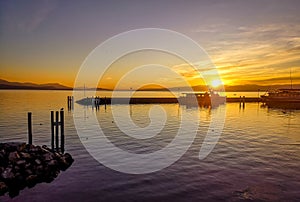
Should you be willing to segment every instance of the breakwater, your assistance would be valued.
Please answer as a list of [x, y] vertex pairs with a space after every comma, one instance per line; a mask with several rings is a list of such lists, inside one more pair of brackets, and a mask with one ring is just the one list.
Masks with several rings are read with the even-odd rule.
[[70, 154], [66, 153], [64, 154], [56, 152], [44, 145], [42, 146], [37, 146], [29, 144], [23, 143], [18, 143], [13, 142], [9, 143], [0, 143], [0, 196], [8, 192], [10, 197], [18, 196], [20, 190], [24, 189], [26, 187], [33, 187], [38, 183], [45, 182], [49, 183], [55, 179], [61, 171], [65, 171], [66, 169], [70, 167], [74, 160]]
[[[75, 102], [82, 105], [97, 105], [116, 104], [165, 104], [176, 103], [180, 103], [177, 98], [127, 98], [113, 98], [113, 99], [109, 97], [108, 98], [104, 97], [88, 97], [77, 101]], [[245, 97], [241, 98], [237, 97], [230, 97], [232, 98], [227, 97], [225, 102], [261, 102], [261, 98], [255, 97]]]

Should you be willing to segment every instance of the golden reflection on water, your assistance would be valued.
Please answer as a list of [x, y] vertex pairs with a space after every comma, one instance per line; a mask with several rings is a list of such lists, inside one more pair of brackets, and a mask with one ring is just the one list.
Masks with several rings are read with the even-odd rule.
[[[74, 104], [86, 110], [87, 120], [91, 114], [95, 114], [107, 133], [115, 144], [125, 149], [140, 152], [152, 152], [163, 147], [172, 140], [178, 128], [182, 111], [200, 115], [200, 123], [197, 136], [193, 144], [188, 151], [178, 162], [166, 169], [152, 175], [140, 176], [141, 182], [136, 177], [122, 176], [96, 163], [84, 149], [74, 127], [72, 111], [67, 111], [67, 96], [71, 95], [71, 91], [0, 91], [0, 142], [9, 141], [27, 141], [27, 112], [31, 111], [33, 115], [33, 143], [38, 144], [50, 144], [50, 110], [59, 110], [63, 107], [65, 108], [66, 140], [66, 148], [75, 158], [74, 166], [59, 179], [54, 182], [65, 189], [54, 189], [48, 195], [48, 189], [51, 185], [40, 186], [35, 189], [37, 194], [49, 199], [57, 194], [63, 195], [71, 189], [77, 193], [84, 185], [88, 196], [90, 190], [100, 191], [115, 186], [123, 195], [141, 193], [148, 188], [150, 193], [159, 193], [163, 187], [165, 196], [172, 196], [172, 190], [177, 193], [188, 193], [196, 201], [231, 197], [235, 190], [243, 190], [251, 185], [255, 186], [260, 183], [267, 183], [274, 187], [281, 187], [275, 197], [293, 199], [298, 193], [299, 181], [300, 151], [300, 110], [292, 110], [270, 109], [263, 107], [258, 103], [246, 103], [245, 108], [240, 108], [239, 103], [227, 103], [225, 125], [218, 143], [212, 152], [205, 160], [199, 161], [199, 151], [212, 117], [217, 108], [189, 108], [175, 104], [169, 104], [161, 105], [165, 110], [168, 117], [168, 123], [161, 136], [148, 140], [138, 142], [130, 141], [118, 132], [112, 118], [110, 105], [106, 109], [101, 105], [99, 110]], [[130, 105], [130, 112], [133, 122], [141, 127], [146, 127], [149, 123], [149, 109], [154, 105]], [[30, 200], [33, 196], [33, 190], [24, 190], [21, 196]], [[131, 182], [137, 184], [136, 188], [127, 189]], [[109, 198], [112, 194], [102, 193], [100, 197]], [[144, 177], [148, 179], [152, 184], [144, 183]], [[68, 181], [72, 182], [65, 186]], [[120, 108], [125, 107], [119, 104]], [[169, 190], [164, 187], [171, 187]]]

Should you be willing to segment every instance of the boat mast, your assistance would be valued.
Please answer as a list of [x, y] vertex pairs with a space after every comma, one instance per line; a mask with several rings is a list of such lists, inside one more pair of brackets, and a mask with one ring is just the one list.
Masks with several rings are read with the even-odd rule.
[[84, 97], [86, 96], [85, 89], [86, 91], [85, 86], [85, 82], [84, 85]]
[[292, 80], [291, 71], [291, 67], [290, 70], [290, 84], [292, 90]]

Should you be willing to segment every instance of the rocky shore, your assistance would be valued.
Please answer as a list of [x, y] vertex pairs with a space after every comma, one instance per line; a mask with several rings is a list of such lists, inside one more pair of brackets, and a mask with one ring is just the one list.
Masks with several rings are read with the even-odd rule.
[[71, 155], [67, 153], [63, 154], [53, 151], [45, 145], [41, 146], [30, 145], [25, 143], [0, 143], [0, 197], [8, 192], [10, 197], [14, 197], [20, 193], [18, 192], [26, 187], [33, 187], [38, 183], [45, 182], [49, 183], [55, 179], [61, 171], [65, 171], [74, 161]]

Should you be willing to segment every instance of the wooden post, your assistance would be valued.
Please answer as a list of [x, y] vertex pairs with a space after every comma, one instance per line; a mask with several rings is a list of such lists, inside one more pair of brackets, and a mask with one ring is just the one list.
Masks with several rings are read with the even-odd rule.
[[105, 111], [106, 109], [106, 103], [107, 105], [106, 95], [104, 99], [105, 107]]
[[32, 142], [32, 113], [30, 112], [28, 112], [28, 144], [30, 144], [31, 146]]
[[241, 108], [242, 100], [242, 96], [240, 96], [239, 103], [239, 108]]
[[51, 111], [51, 148], [54, 152], [54, 111]]
[[73, 101], [73, 99], [74, 101], [73, 96], [68, 96], [67, 99], [68, 110], [74, 109], [73, 108], [74, 104]]
[[61, 152], [64, 153], [64, 141], [65, 143], [64, 138], [64, 112], [62, 109], [60, 112], [60, 122], [61, 136]]
[[245, 108], [245, 96], [243, 96], [243, 108]]
[[59, 150], [59, 137], [58, 132], [59, 134], [59, 127], [58, 129], [59, 125], [59, 115], [58, 111], [56, 111], [56, 115], [55, 116], [56, 120], [55, 127], [56, 125], [55, 132], [55, 138], [56, 142], [55, 140], [56, 146], [56, 152], [60, 151]]

